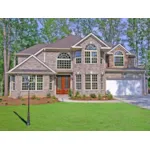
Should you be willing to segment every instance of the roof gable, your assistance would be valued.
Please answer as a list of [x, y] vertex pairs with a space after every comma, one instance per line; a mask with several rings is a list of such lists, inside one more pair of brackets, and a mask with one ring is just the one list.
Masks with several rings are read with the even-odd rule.
[[36, 71], [43, 72], [48, 72], [55, 73], [55, 71], [54, 71], [41, 61], [36, 57], [33, 55], [30, 56], [22, 62], [7, 72], [9, 73], [18, 72], [18, 73], [21, 72], [35, 72], [33, 71], [38, 72]]
[[123, 49], [127, 54], [131, 54], [132, 55], [125, 47], [120, 44], [119, 44], [115, 46], [111, 49], [111, 50], [106, 53], [109, 54], [113, 54], [113, 51], [117, 49], [120, 50], [118, 49]]
[[89, 34], [78, 42], [74, 45], [73, 46], [73, 47], [78, 46], [83, 42], [90, 37], [92, 37], [98, 41], [99, 43], [100, 41], [100, 44], [104, 47], [108, 47], [109, 49], [110, 46], [100, 39], [95, 35], [92, 33]]

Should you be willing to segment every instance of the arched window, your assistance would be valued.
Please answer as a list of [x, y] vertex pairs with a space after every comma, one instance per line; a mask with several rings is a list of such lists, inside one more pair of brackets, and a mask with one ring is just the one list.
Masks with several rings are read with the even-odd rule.
[[97, 49], [95, 45], [93, 44], [88, 44], [85, 49], [85, 63], [97, 63]]
[[115, 51], [114, 58], [114, 65], [117, 66], [124, 66], [124, 56], [122, 52], [121, 51], [117, 51], [116, 53]]
[[71, 69], [71, 58], [69, 54], [65, 53], [60, 53], [57, 58], [57, 69]]

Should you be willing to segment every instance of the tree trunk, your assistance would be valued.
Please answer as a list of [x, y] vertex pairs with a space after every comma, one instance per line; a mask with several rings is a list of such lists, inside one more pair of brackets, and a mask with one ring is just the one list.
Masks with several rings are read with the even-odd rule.
[[4, 96], [8, 96], [8, 77], [7, 70], [8, 72], [7, 64], [7, 62], [8, 64], [7, 59], [8, 61], [7, 56], [6, 41], [6, 24], [4, 19], [3, 26], [3, 44], [4, 50], [3, 48], [4, 52], [3, 55], [4, 53]]

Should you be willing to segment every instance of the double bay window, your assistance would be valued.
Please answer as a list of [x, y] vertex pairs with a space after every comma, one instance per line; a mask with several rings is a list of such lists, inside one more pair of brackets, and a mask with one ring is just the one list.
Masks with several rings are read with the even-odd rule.
[[97, 78], [97, 74], [86, 74], [85, 77], [85, 89], [98, 89]]
[[114, 55], [114, 65], [117, 66], [123, 66], [124, 64], [124, 57], [122, 52], [121, 51], [117, 51]]
[[[29, 85], [30, 90], [43, 90], [43, 76], [41, 75], [28, 75], [30, 80], [30, 87]], [[22, 90], [28, 90], [28, 83], [26, 81], [26, 77], [24, 76], [22, 76]]]
[[97, 49], [95, 45], [91, 44], [90, 44], [86, 46], [85, 51], [85, 63], [87, 63], [92, 64], [97, 63]]
[[82, 85], [81, 82], [82, 82], [81, 78], [81, 74], [77, 74], [76, 77], [76, 88], [77, 90], [81, 90], [82, 87], [80, 86]]

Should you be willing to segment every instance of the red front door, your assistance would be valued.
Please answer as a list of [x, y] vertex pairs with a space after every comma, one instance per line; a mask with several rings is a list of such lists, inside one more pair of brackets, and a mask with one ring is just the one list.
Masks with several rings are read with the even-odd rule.
[[68, 90], [70, 89], [70, 75], [58, 75], [56, 81], [56, 94], [68, 94]]

